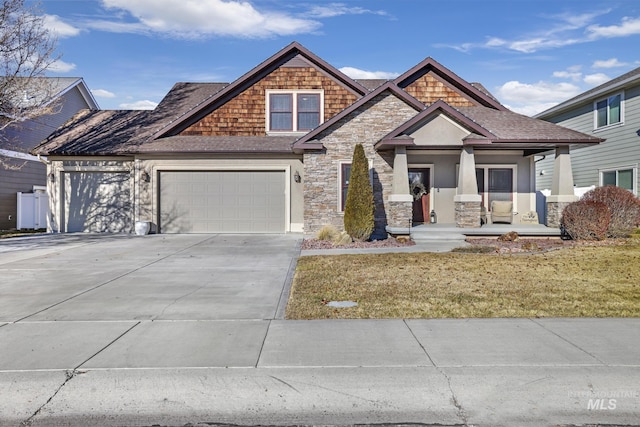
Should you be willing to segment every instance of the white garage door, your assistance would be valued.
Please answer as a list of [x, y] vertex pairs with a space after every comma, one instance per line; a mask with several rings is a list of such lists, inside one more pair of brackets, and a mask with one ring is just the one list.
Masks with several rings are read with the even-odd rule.
[[160, 197], [159, 201], [160, 229], [161, 233], [281, 233], [285, 231], [285, 171], [163, 171], [160, 175]]
[[132, 231], [132, 209], [130, 172], [65, 172], [63, 176], [64, 182], [64, 209], [63, 232], [123, 232], [128, 233]]

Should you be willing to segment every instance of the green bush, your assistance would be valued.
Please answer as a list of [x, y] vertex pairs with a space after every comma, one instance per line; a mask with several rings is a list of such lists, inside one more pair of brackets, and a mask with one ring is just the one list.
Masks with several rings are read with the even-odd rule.
[[611, 215], [608, 207], [602, 202], [587, 200], [579, 200], [568, 205], [563, 211], [561, 221], [561, 226], [572, 239], [577, 240], [604, 240], [607, 236], [607, 230], [610, 223]]
[[360, 241], [364, 241], [368, 240], [374, 229], [374, 209], [373, 192], [369, 178], [368, 162], [366, 158], [362, 144], [357, 144], [354, 150], [350, 178], [345, 205], [344, 218], [344, 223], [345, 231], [354, 239]]
[[640, 200], [629, 191], [615, 186], [605, 186], [596, 188], [586, 193], [581, 200], [602, 202], [607, 206], [611, 215], [611, 219], [607, 231], [607, 237], [627, 237], [634, 229], [640, 225]]

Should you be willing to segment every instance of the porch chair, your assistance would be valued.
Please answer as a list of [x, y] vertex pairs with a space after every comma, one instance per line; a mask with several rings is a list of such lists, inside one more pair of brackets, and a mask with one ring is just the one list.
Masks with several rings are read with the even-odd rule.
[[495, 201], [495, 200], [491, 202], [491, 219], [492, 223], [507, 223], [511, 224], [513, 221], [513, 201]]

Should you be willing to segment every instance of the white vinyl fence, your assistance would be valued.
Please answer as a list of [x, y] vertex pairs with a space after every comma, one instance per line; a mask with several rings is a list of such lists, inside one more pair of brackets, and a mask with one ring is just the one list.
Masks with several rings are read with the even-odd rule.
[[47, 228], [47, 218], [49, 210], [48, 205], [48, 197], [46, 192], [42, 190], [34, 188], [33, 193], [27, 193], [17, 192], [17, 219], [16, 229], [42, 229]]

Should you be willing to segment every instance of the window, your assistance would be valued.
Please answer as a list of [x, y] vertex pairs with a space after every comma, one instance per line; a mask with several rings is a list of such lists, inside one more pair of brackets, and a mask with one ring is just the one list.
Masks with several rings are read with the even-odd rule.
[[595, 128], [599, 128], [610, 125], [622, 122], [622, 94], [617, 94], [596, 102], [595, 107]]
[[304, 132], [312, 130], [320, 124], [323, 113], [322, 103], [322, 91], [301, 92], [267, 91], [267, 104], [268, 108], [267, 117], [267, 132]]
[[515, 172], [515, 166], [506, 166], [496, 167], [482, 166], [476, 168], [476, 176], [478, 187], [478, 191], [482, 198], [482, 205], [488, 208], [491, 206], [491, 202], [495, 200], [502, 201], [509, 201], [514, 200], [515, 180], [514, 182]]
[[351, 163], [341, 163], [340, 168], [340, 182], [341, 194], [340, 203], [339, 207], [341, 212], [345, 209], [347, 194], [349, 182], [350, 181]]
[[636, 194], [637, 190], [635, 187], [635, 181], [636, 181], [634, 168], [629, 168], [627, 169], [609, 170], [600, 172], [600, 176], [601, 186], [611, 185], [626, 189]]

